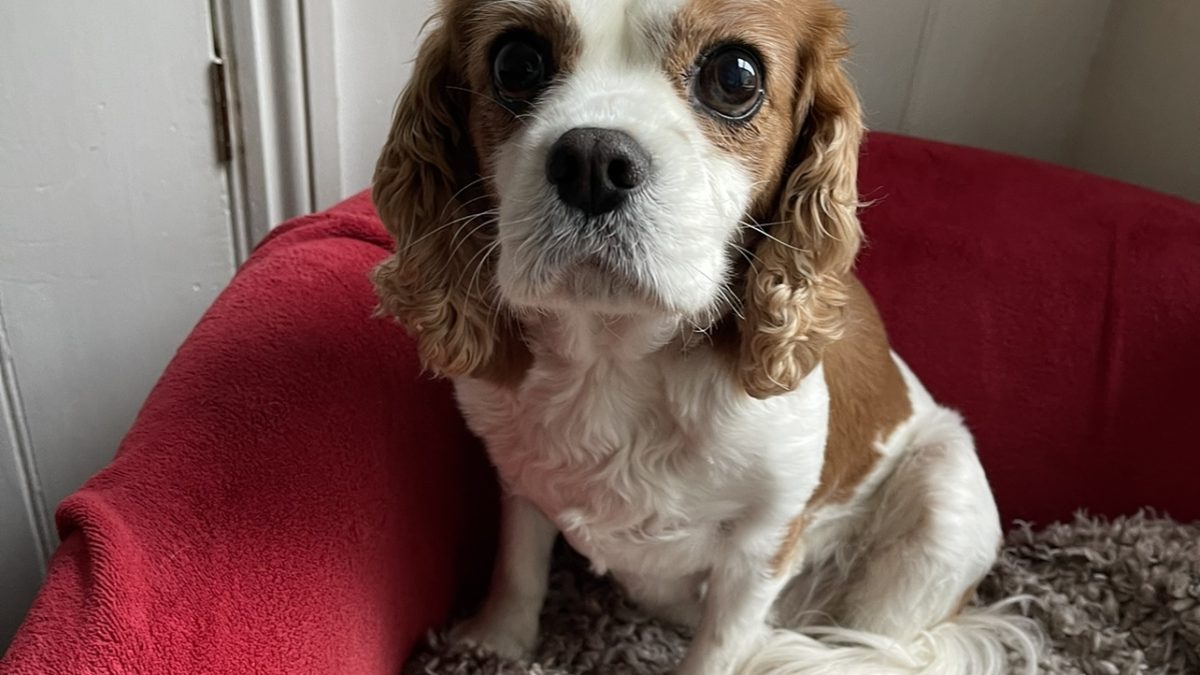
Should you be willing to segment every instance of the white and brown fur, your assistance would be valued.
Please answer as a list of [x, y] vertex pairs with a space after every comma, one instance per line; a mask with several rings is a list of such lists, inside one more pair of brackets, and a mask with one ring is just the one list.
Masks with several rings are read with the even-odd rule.
[[[1033, 643], [1028, 626], [1000, 611], [963, 608], [998, 554], [999, 517], [969, 433], [956, 414], [937, 405], [891, 349], [877, 311], [851, 270], [862, 239], [857, 216], [857, 159], [863, 128], [858, 99], [843, 70], [843, 14], [825, 0], [445, 0], [423, 46], [377, 169], [374, 198], [381, 217], [397, 240], [397, 253], [376, 272], [382, 307], [410, 329], [429, 368], [453, 379], [469, 425], [485, 442], [505, 488], [502, 543], [489, 599], [475, 618], [457, 628], [456, 637], [516, 657], [535, 646], [552, 542], [559, 533], [649, 610], [695, 626], [695, 640], [677, 673], [957, 673], [979, 675], [1007, 672], [1005, 642], [1024, 651], [1031, 668]], [[543, 173], [548, 148], [562, 133], [580, 126], [620, 128], [642, 143], [653, 158], [654, 180], [645, 193], [599, 226], [561, 208]], [[758, 50], [766, 68], [766, 102], [752, 121], [731, 126], [702, 113], [689, 98], [689, 69], [704, 49], [732, 39]], [[526, 114], [515, 115], [493, 100], [489, 60], [492, 41], [514, 27], [538, 34], [552, 46], [556, 78]], [[585, 252], [608, 257], [604, 272], [582, 262]]]

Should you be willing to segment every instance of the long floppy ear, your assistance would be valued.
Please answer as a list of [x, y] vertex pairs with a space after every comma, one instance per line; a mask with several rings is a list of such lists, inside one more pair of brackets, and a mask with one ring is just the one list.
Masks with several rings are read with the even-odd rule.
[[375, 169], [373, 197], [378, 214], [396, 241], [396, 253], [377, 268], [374, 277], [382, 312], [396, 317], [416, 339], [424, 366], [439, 375], [492, 377], [512, 365], [503, 363], [515, 339], [515, 327], [500, 309], [494, 288], [491, 255], [492, 229], [486, 221], [493, 204], [478, 180], [479, 169], [467, 126], [469, 96], [457, 63], [452, 23], [443, 8], [440, 22], [422, 44], [410, 83], [400, 99], [389, 137]]
[[859, 205], [857, 187], [858, 153], [864, 132], [860, 99], [840, 64], [848, 52], [843, 35], [841, 14], [829, 14], [829, 25], [822, 27], [803, 58], [795, 126], [800, 135], [792, 154], [795, 167], [782, 189], [776, 226], [756, 249], [756, 263], [747, 275], [738, 376], [747, 392], [754, 397], [765, 398], [794, 390], [819, 361], [825, 347], [842, 336], [847, 300], [847, 280], [863, 239], [857, 213]]

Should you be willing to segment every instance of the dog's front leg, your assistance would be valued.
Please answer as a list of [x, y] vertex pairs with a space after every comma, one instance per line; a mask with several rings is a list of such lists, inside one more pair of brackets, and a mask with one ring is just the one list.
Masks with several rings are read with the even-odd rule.
[[747, 658], [766, 635], [768, 617], [776, 598], [786, 584], [787, 575], [771, 573], [769, 561], [753, 556], [736, 555], [714, 568], [710, 574], [702, 620], [684, 660], [676, 671], [676, 675], [729, 675], [735, 672], [735, 668]]
[[537, 642], [539, 614], [546, 595], [552, 549], [558, 530], [532, 503], [520, 497], [506, 496], [503, 501], [500, 543], [488, 597], [478, 614], [452, 631], [453, 640], [477, 645], [508, 658], [521, 658], [531, 653]]

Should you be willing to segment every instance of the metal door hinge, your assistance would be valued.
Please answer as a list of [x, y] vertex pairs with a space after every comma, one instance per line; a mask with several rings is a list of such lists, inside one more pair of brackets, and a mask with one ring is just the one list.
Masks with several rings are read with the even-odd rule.
[[214, 113], [214, 126], [218, 161], [224, 164], [232, 161], [233, 157], [231, 123], [225, 61], [220, 58], [214, 58], [211, 62], [209, 68], [209, 77]]

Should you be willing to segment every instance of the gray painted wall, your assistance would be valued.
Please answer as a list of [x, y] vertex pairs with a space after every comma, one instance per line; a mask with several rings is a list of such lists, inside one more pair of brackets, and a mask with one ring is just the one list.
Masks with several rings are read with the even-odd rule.
[[1200, 202], [1200, 0], [1125, 0], [1116, 3], [1084, 97], [1078, 130], [1071, 146], [1068, 162], [1087, 170], [1188, 197]]
[[855, 54], [851, 68], [864, 98], [874, 128], [1009, 152], [1054, 161], [1063, 161], [1066, 141], [1072, 134], [1090, 68], [1107, 16], [1110, 0], [889, 0], [841, 0], [851, 16]]

